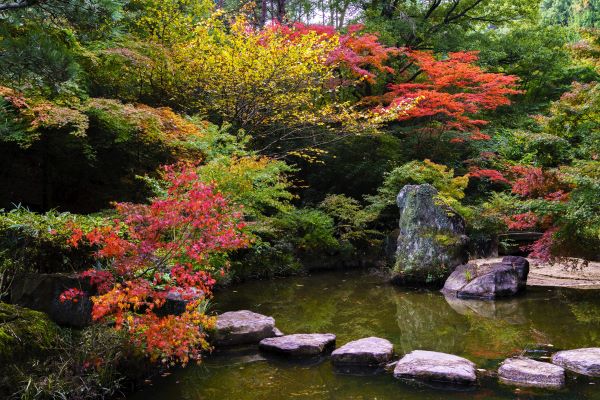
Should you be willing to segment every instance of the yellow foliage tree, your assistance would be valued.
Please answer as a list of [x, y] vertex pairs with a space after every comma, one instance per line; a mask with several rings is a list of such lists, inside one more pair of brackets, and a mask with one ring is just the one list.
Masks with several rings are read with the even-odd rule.
[[339, 35], [324, 36], [315, 31], [293, 36], [283, 33], [275, 27], [258, 30], [253, 29], [242, 19], [235, 20], [228, 28], [217, 18], [212, 18], [197, 26], [191, 40], [176, 45], [173, 50], [179, 85], [175, 94], [182, 107], [192, 111], [198, 111], [211, 119], [220, 118], [248, 131], [252, 135], [255, 147], [261, 152], [271, 154], [285, 154], [341, 138], [348, 134], [369, 133], [388, 117], [380, 112], [357, 109], [354, 105], [340, 100], [335, 82], [338, 65], [329, 59], [332, 52], [339, 44]]
[[127, 5], [127, 10], [130, 16], [129, 24], [134, 32], [144, 39], [149, 40], [165, 45], [169, 45], [186, 40], [194, 31], [195, 26], [208, 16], [214, 5], [210, 0], [130, 0]]
[[[395, 119], [419, 99], [397, 104], [395, 109], [385, 108], [373, 109], [369, 106], [344, 99], [346, 88], [366, 79], [367, 75], [341, 73], [346, 67], [341, 58], [333, 55], [343, 46], [344, 38], [335, 33], [294, 27], [268, 26], [261, 29], [252, 28], [242, 17], [228, 22], [220, 11], [211, 11], [213, 6], [205, 0], [132, 0], [128, 5], [132, 17], [130, 24], [143, 40], [127, 39], [121, 46], [98, 51], [91, 62], [92, 80], [98, 94], [104, 97], [118, 97], [133, 102], [142, 102], [153, 105], [165, 105], [189, 114], [197, 114], [216, 123], [229, 123], [248, 132], [252, 138], [252, 147], [262, 154], [300, 156], [310, 162], [319, 157], [319, 146], [355, 134], [366, 134], [376, 131], [379, 125]], [[355, 51], [365, 53], [357, 39]], [[378, 60], [373, 68], [384, 69]]]

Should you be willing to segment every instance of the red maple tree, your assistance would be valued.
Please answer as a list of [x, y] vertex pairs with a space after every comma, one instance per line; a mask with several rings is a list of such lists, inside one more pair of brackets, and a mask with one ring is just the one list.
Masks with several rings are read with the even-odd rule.
[[[489, 136], [482, 133], [479, 128], [488, 122], [474, 116], [482, 110], [493, 110], [500, 106], [510, 104], [509, 96], [521, 93], [517, 88], [517, 77], [498, 73], [485, 72], [474, 63], [479, 59], [476, 51], [448, 53], [447, 58], [439, 59], [430, 51], [415, 51], [405, 48], [403, 52], [418, 69], [409, 82], [389, 84], [389, 91], [381, 97], [390, 108], [411, 99], [419, 99], [417, 106], [398, 115], [398, 120], [404, 121], [421, 118], [443, 122], [444, 130], [454, 130], [468, 133], [470, 140], [487, 140]], [[452, 141], [459, 142], [465, 140], [458, 137]]]
[[[548, 170], [536, 166], [514, 165], [506, 168], [505, 174], [510, 177], [511, 191], [525, 201], [534, 201], [539, 204], [568, 201], [572, 188], [556, 171]], [[534, 209], [524, 212], [508, 215], [504, 219], [509, 230], [540, 229], [544, 232], [540, 239], [522, 249], [530, 251], [529, 256], [544, 261], [550, 261], [554, 258], [552, 252], [555, 242], [555, 235], [558, 231], [560, 223], [557, 219], [557, 214], [541, 212]]]
[[[365, 27], [361, 24], [350, 25], [345, 33], [338, 32], [332, 25], [306, 24], [297, 22], [290, 26], [276, 23], [265, 29], [273, 29], [287, 36], [292, 40], [300, 36], [310, 33], [315, 33], [323, 38], [323, 40], [328, 40], [335, 36], [339, 37], [339, 44], [328, 56], [327, 63], [343, 66], [350, 72], [353, 78], [363, 79], [371, 83], [375, 82], [378, 73], [394, 73], [394, 69], [386, 64], [390, 57], [399, 53], [399, 48], [387, 46], [381, 43], [377, 34], [364, 31]], [[336, 84], [345, 84], [344, 80], [337, 80]]]
[[[244, 247], [249, 243], [242, 233], [241, 214], [233, 209], [222, 195], [216, 192], [212, 186], [201, 183], [194, 166], [180, 164], [164, 168], [167, 187], [166, 196], [154, 199], [148, 204], [116, 203], [117, 217], [109, 225], [86, 232], [75, 226], [69, 242], [73, 247], [85, 242], [98, 248], [96, 256], [106, 264], [106, 269], [84, 271], [81, 276], [90, 279], [98, 294], [94, 296], [92, 316], [95, 321], [110, 319], [118, 329], [126, 329], [134, 343], [153, 360], [185, 363], [199, 359], [202, 350], [209, 347], [204, 334], [215, 322], [202, 311], [201, 304], [210, 297], [214, 280], [210, 273], [225, 266], [225, 255], [228, 251]], [[168, 299], [186, 303], [185, 310], [178, 315], [165, 315], [155, 312], [164, 306]], [[82, 293], [72, 288], [61, 295], [61, 301], [76, 300]]]
[[[465, 133], [470, 140], [486, 140], [490, 138], [479, 129], [488, 122], [475, 116], [483, 110], [492, 110], [511, 103], [509, 96], [522, 93], [517, 87], [518, 78], [514, 76], [487, 72], [477, 65], [478, 52], [474, 51], [449, 53], [446, 58], [440, 58], [430, 51], [418, 51], [405, 48], [401, 49], [382, 44], [376, 34], [365, 32], [362, 25], [349, 26], [347, 33], [338, 33], [332, 26], [296, 24], [289, 26], [276, 23], [266, 29], [274, 29], [292, 39], [310, 33], [316, 33], [328, 40], [337, 34], [340, 44], [330, 53], [327, 62], [338, 64], [350, 72], [351, 79], [336, 79], [332, 86], [353, 84], [358, 79], [372, 84], [384, 73], [386, 81], [394, 78], [388, 75], [396, 74], [395, 70], [387, 64], [395, 55], [407, 58], [406, 66], [396, 75], [404, 82], [387, 84], [389, 91], [383, 95], [363, 98], [363, 104], [380, 104], [374, 109], [389, 112], [398, 111], [397, 120], [402, 121], [425, 119], [423, 129], [430, 129], [426, 122], [433, 120], [442, 122], [443, 126], [442, 130], [452, 130]], [[416, 101], [417, 105], [407, 111], [401, 106]], [[455, 137], [452, 142], [464, 142], [464, 137]], [[418, 69], [414, 73], [412, 66]]]
[[486, 179], [491, 182], [498, 183], [503, 183], [508, 184], [509, 182], [508, 180], [500, 171], [493, 169], [480, 168], [476, 166], [469, 167], [469, 177], [473, 178]]

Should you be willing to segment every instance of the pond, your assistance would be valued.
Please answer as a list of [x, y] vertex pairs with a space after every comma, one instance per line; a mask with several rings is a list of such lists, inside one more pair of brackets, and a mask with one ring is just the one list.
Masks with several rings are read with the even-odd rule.
[[[246, 309], [275, 317], [278, 328], [285, 333], [336, 333], [338, 347], [349, 341], [369, 336], [378, 336], [391, 340], [398, 355], [418, 349], [446, 352], [469, 358], [481, 368], [495, 370], [501, 361], [524, 350], [533, 357], [544, 356], [546, 348], [552, 350], [600, 346], [600, 292], [542, 288], [529, 288], [526, 294], [514, 299], [492, 302], [448, 300], [438, 292], [394, 287], [375, 275], [358, 271], [321, 273], [307, 276], [248, 282], [217, 292], [214, 308], [219, 312]], [[201, 364], [176, 371], [167, 377], [158, 379], [129, 399], [134, 400], [312, 399], [378, 399], [527, 399], [532, 398], [555, 399], [600, 399], [600, 379], [569, 376], [567, 387], [560, 391], [520, 389], [499, 385], [494, 378], [483, 378], [477, 387], [467, 390], [441, 389], [395, 380], [390, 373], [369, 374], [347, 374], [336, 372], [327, 358], [298, 362], [266, 357], [257, 352], [253, 347], [213, 353]]]

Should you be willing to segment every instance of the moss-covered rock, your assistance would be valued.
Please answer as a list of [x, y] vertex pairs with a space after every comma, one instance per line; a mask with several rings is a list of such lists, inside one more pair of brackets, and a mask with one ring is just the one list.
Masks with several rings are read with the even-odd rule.
[[437, 190], [429, 184], [421, 185], [407, 185], [398, 193], [397, 204], [400, 210], [399, 231], [396, 254], [396, 260], [393, 272], [393, 280], [402, 283], [433, 284], [442, 284], [455, 267], [467, 261], [466, 245], [468, 240], [465, 234], [465, 223], [462, 217], [454, 210], [439, 199]]
[[60, 330], [44, 313], [17, 306], [4, 303], [0, 303], [0, 364], [5, 366], [9, 363], [15, 363], [47, 351], [56, 343]]
[[[62, 326], [81, 328], [91, 325], [92, 320], [91, 314], [93, 305], [90, 296], [93, 292], [88, 280], [82, 278], [75, 274], [61, 273], [44, 274], [40, 273], [23, 273], [15, 276], [11, 286], [10, 303], [46, 313], [52, 321]], [[84, 292], [77, 302], [60, 302], [60, 294], [71, 288], [76, 288]]]

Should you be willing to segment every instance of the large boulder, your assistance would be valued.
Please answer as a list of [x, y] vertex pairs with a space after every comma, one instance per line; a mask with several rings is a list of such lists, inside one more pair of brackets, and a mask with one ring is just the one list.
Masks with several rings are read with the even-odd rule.
[[265, 351], [287, 356], [300, 357], [307, 357], [320, 355], [335, 348], [336, 335], [332, 334], [293, 334], [263, 339], [259, 344], [259, 349]]
[[483, 299], [487, 300], [515, 295], [522, 291], [526, 288], [527, 278], [529, 271], [529, 263], [525, 258], [516, 256], [507, 256], [502, 259], [502, 262], [477, 265], [475, 264], [465, 264], [456, 268], [445, 282], [442, 292], [447, 295], [454, 295], [459, 298], [468, 299]]
[[568, 350], [558, 352], [552, 356], [552, 363], [574, 372], [584, 375], [595, 377], [600, 377], [600, 348], [582, 348], [578, 349]]
[[466, 262], [468, 258], [467, 247], [468, 240], [465, 234], [465, 223], [463, 218], [454, 210], [439, 199], [437, 190], [429, 184], [421, 185], [405, 185], [397, 197], [397, 204], [400, 210], [399, 229], [396, 252], [396, 260], [392, 278], [396, 282], [403, 283], [434, 284], [443, 283], [455, 267]]
[[213, 343], [218, 346], [227, 346], [247, 344], [255, 344], [266, 338], [282, 335], [275, 326], [275, 320], [271, 317], [245, 310], [236, 311], [226, 312], [217, 316], [216, 330], [213, 339]]
[[60, 333], [60, 328], [50, 320], [46, 314], [18, 306], [0, 302], [0, 398], [8, 398], [15, 393], [16, 389], [23, 385], [23, 377], [31, 367], [32, 363], [43, 365], [44, 361], [52, 352], [56, 352], [57, 346], [61, 344]]
[[475, 364], [469, 360], [461, 357], [449, 354], [430, 351], [416, 350], [408, 354], [398, 361], [394, 370], [394, 377], [436, 382], [444, 382], [456, 384], [471, 384], [476, 382], [476, 373]]
[[385, 339], [374, 337], [370, 337], [352, 341], [333, 351], [331, 355], [332, 361], [335, 365], [377, 366], [388, 362], [393, 358], [394, 351], [392, 343]]
[[499, 368], [498, 373], [501, 382], [512, 385], [547, 388], [561, 388], [565, 383], [565, 371], [562, 367], [548, 363], [533, 360], [527, 358], [519, 357], [505, 360]]
[[[10, 302], [28, 308], [46, 313], [55, 322], [60, 325], [70, 326], [79, 328], [87, 326], [92, 322], [91, 314], [93, 305], [89, 295], [91, 288], [87, 279], [83, 279], [74, 274], [56, 273], [50, 274], [29, 273], [16, 276], [10, 289]], [[60, 302], [59, 297], [65, 290], [75, 288], [82, 290], [84, 294], [75, 301]]]

